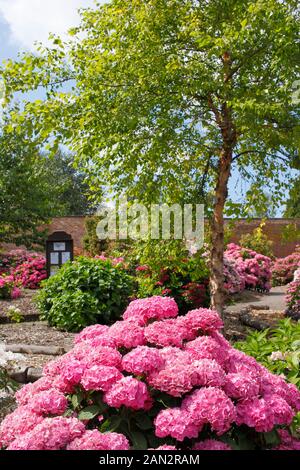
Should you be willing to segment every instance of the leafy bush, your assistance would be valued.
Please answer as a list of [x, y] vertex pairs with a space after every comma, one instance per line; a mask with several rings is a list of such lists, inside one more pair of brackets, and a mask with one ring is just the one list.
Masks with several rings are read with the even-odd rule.
[[272, 374], [252, 358], [233, 348], [218, 331], [224, 326], [216, 311], [204, 309], [192, 310], [187, 315], [178, 317], [178, 308], [173, 299], [166, 297], [153, 297], [132, 302], [123, 315], [123, 320], [110, 326], [95, 325], [85, 329], [77, 336], [73, 350], [45, 366], [42, 378], [33, 384], [26, 385], [15, 395], [19, 406], [16, 411], [5, 418], [0, 427], [0, 446], [13, 450], [117, 450], [157, 448], [175, 450], [217, 450], [246, 449], [299, 448], [300, 442], [293, 438], [283, 426], [289, 425], [300, 406], [300, 392], [295, 386]]
[[242, 235], [239, 242], [242, 247], [247, 248], [256, 252], [262, 254], [271, 258], [273, 258], [274, 254], [272, 249], [273, 243], [272, 241], [268, 239], [267, 235], [264, 233], [263, 229], [265, 225], [265, 221], [262, 221], [259, 227], [255, 228], [252, 233]]
[[274, 286], [285, 285], [292, 281], [295, 272], [300, 266], [300, 251], [295, 251], [294, 253], [284, 258], [280, 258], [276, 259], [272, 266], [272, 285]]
[[287, 380], [300, 387], [300, 373], [299, 369], [300, 355], [300, 322], [294, 322], [289, 319], [279, 321], [277, 328], [267, 329], [261, 332], [254, 331], [249, 334], [245, 341], [238, 342], [235, 346], [240, 350], [247, 354], [252, 356], [275, 374], [283, 374]]
[[108, 261], [83, 257], [79, 257], [72, 263], [66, 263], [54, 276], [43, 282], [43, 288], [36, 297], [42, 320], [46, 319], [50, 325], [71, 331], [76, 331], [85, 326], [99, 322], [110, 323], [118, 319], [127, 303], [129, 298], [133, 293], [133, 280], [124, 270]]
[[177, 303], [180, 309], [183, 313], [190, 309], [208, 305], [210, 300], [208, 287], [209, 281], [209, 271], [207, 262], [203, 255], [202, 250], [193, 255], [189, 255], [186, 249], [177, 241], [172, 241], [167, 243], [159, 243], [146, 245], [145, 250], [140, 257], [141, 264], [136, 267], [136, 273], [138, 284], [138, 297], [143, 298], [155, 295], [171, 296]]

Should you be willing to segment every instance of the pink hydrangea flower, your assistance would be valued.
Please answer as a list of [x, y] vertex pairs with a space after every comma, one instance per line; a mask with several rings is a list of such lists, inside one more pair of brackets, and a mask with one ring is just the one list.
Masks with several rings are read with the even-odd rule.
[[165, 362], [160, 353], [157, 349], [144, 346], [139, 346], [124, 356], [122, 362], [123, 369], [128, 372], [138, 375], [147, 374], [163, 367]]
[[95, 365], [86, 369], [81, 379], [81, 384], [85, 390], [96, 390], [107, 391], [111, 388], [113, 384], [122, 379], [122, 375], [118, 369], [114, 367], [104, 366], [99, 366]]
[[254, 397], [259, 395], [260, 386], [259, 382], [252, 377], [248, 376], [244, 373], [229, 373], [226, 377], [226, 382], [224, 386], [224, 390], [228, 396], [237, 399]]
[[31, 407], [26, 405], [27, 406], [21, 406], [12, 413], [6, 416], [1, 423], [0, 428], [0, 447], [5, 447], [9, 445], [13, 440], [23, 435], [34, 428], [43, 421], [42, 417], [33, 411]]
[[114, 408], [119, 408], [122, 406], [135, 410], [144, 409], [149, 409], [152, 405], [152, 401], [146, 386], [143, 382], [129, 376], [123, 378], [114, 384], [109, 391], [104, 394], [104, 401], [110, 406]]
[[110, 328], [108, 333], [110, 337], [114, 339], [115, 343], [118, 348], [122, 348], [131, 349], [138, 346], [145, 344], [144, 328], [133, 322], [128, 320], [129, 321], [119, 321], [115, 323]]
[[202, 426], [198, 424], [193, 423], [190, 418], [189, 414], [185, 411], [179, 408], [172, 408], [160, 411], [155, 419], [154, 423], [155, 427], [155, 433], [157, 437], [163, 438], [169, 436], [173, 437], [179, 441], [182, 441], [186, 438], [196, 438], [201, 430]]
[[48, 415], [59, 415], [63, 414], [66, 410], [68, 406], [68, 401], [66, 397], [65, 397], [63, 393], [55, 389], [50, 389], [48, 390], [42, 391], [36, 395], [35, 395], [29, 400], [28, 405], [35, 413], [43, 415], [43, 414]]
[[167, 445], [162, 445], [155, 449], [151, 448], [148, 450], [158, 450], [156, 451], [163, 450], [177, 450], [175, 446]]
[[56, 418], [46, 418], [32, 430], [15, 439], [9, 446], [7, 450], [58, 450], [63, 449], [72, 441], [76, 438], [81, 436], [85, 431], [85, 427], [83, 423], [74, 418], [54, 417]]
[[183, 341], [189, 337], [189, 332], [187, 328], [180, 322], [176, 319], [168, 319], [166, 320], [158, 321], [153, 323], [149, 325], [145, 328], [145, 337], [148, 343], [155, 345], [164, 347], [171, 346], [182, 347]]
[[207, 439], [205, 440], [194, 444], [193, 449], [194, 450], [198, 450], [200, 451], [204, 450], [215, 451], [229, 451], [233, 449], [227, 444], [223, 442], [217, 440], [211, 439]]
[[189, 396], [184, 399], [181, 407], [189, 413], [194, 423], [209, 423], [217, 435], [221, 435], [230, 429], [231, 424], [236, 420], [236, 412], [234, 404], [232, 402], [222, 390], [214, 387], [207, 387], [195, 391]]
[[238, 425], [245, 424], [250, 427], [255, 428], [256, 431], [261, 432], [268, 432], [272, 430], [275, 423], [275, 419], [273, 411], [270, 407], [268, 403], [263, 399], [255, 398], [248, 398], [239, 402], [236, 407], [237, 413], [237, 417], [236, 421]]
[[200, 331], [205, 332], [211, 332], [222, 329], [224, 325], [218, 313], [214, 310], [207, 309], [203, 308], [193, 310], [189, 311], [184, 318], [184, 322], [188, 330], [190, 330], [196, 333], [200, 330]]
[[225, 373], [221, 366], [214, 360], [206, 359], [199, 359], [201, 360], [194, 361], [192, 365], [194, 372], [192, 380], [193, 385], [198, 386], [211, 386], [220, 387], [225, 384]]
[[88, 342], [93, 339], [97, 337], [105, 335], [108, 333], [109, 327], [105, 325], [96, 324], [85, 328], [80, 333], [76, 335], [74, 342], [75, 344], [79, 344], [86, 341]]
[[294, 412], [287, 402], [281, 397], [277, 395], [273, 394], [269, 396], [264, 396], [264, 399], [267, 407], [268, 405], [272, 411], [274, 415], [274, 421], [276, 425], [287, 425], [291, 424], [294, 416]]
[[225, 361], [228, 356], [228, 350], [223, 348], [217, 341], [209, 336], [200, 336], [194, 340], [186, 343], [184, 349], [190, 354], [191, 354], [194, 360], [207, 359], [214, 359], [221, 365], [223, 365]]
[[67, 450], [106, 450], [129, 450], [129, 443], [127, 439], [124, 435], [116, 433], [107, 433], [105, 434], [101, 433], [97, 430], [86, 430], [82, 436], [75, 439], [67, 446]]
[[166, 368], [151, 374], [149, 376], [147, 379], [149, 385], [154, 388], [175, 397], [180, 397], [184, 394], [192, 390], [193, 386], [193, 380], [196, 376], [194, 369], [183, 364], [175, 363], [174, 367], [170, 366]]
[[154, 296], [149, 298], [136, 300], [130, 303], [125, 312], [123, 316], [124, 320], [131, 318], [136, 319], [140, 325], [145, 325], [151, 320], [159, 320], [167, 318], [172, 318], [177, 317], [178, 313], [178, 307], [176, 303], [173, 298], [167, 297], [158, 296]]

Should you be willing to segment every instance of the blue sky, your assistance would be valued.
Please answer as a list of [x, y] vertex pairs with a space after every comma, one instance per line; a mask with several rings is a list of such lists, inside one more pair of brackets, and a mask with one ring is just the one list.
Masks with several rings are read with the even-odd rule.
[[[79, 21], [78, 8], [83, 8], [95, 5], [93, 0], [0, 0], [0, 63], [4, 60], [10, 58], [17, 58], [18, 52], [25, 51], [34, 51], [34, 41], [43, 42], [47, 42], [49, 31], [63, 36], [69, 28], [76, 25]], [[237, 172], [233, 171], [232, 177], [230, 183], [230, 196], [236, 201], [240, 201], [245, 190], [248, 189], [248, 185], [239, 179]], [[105, 0], [101, 1], [97, 3], [104, 3]], [[280, 215], [280, 210], [276, 215]]]

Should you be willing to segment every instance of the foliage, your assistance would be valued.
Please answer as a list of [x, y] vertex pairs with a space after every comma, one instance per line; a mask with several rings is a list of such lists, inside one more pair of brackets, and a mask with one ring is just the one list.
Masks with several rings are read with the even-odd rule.
[[93, 256], [99, 255], [104, 251], [106, 251], [108, 247], [108, 243], [104, 240], [99, 240], [96, 231], [97, 226], [99, 222], [100, 218], [96, 216], [90, 216], [85, 219], [85, 234], [83, 240], [83, 245], [86, 252]]
[[76, 216], [89, 214], [96, 208], [90, 199], [91, 193], [85, 181], [85, 177], [80, 168], [74, 168], [72, 164], [74, 159], [72, 155], [65, 153], [59, 149], [54, 156], [45, 154], [41, 162], [44, 174], [48, 181], [48, 185], [51, 189], [51, 194], [54, 207], [51, 212], [51, 216]]
[[45, 366], [42, 378], [33, 384], [26, 385], [15, 395], [19, 406], [15, 412], [5, 418], [0, 427], [0, 445], [10, 450], [119, 450], [156, 448], [170, 450], [213, 450], [270, 449], [285, 446], [291, 449], [299, 448], [299, 443], [283, 427], [289, 425], [300, 406], [300, 393], [297, 387], [272, 374], [252, 358], [233, 348], [219, 332], [223, 324], [216, 311], [204, 309], [193, 310], [184, 316], [178, 316], [178, 308], [173, 299], [164, 296], [133, 301], [124, 312], [123, 319], [109, 327], [98, 324], [85, 329], [75, 338], [75, 346], [70, 352]]
[[273, 258], [273, 254], [272, 247], [273, 243], [264, 232], [264, 228], [266, 224], [265, 220], [263, 220], [258, 227], [254, 229], [252, 233], [242, 235], [239, 242], [241, 246], [252, 250], [262, 254], [271, 258]]
[[18, 245], [24, 245], [31, 247], [34, 245], [43, 245], [45, 237], [45, 233], [37, 228], [45, 223], [51, 215], [53, 205], [50, 188], [47, 187], [47, 182], [44, 177], [41, 167], [39, 153], [37, 147], [29, 141], [27, 136], [16, 133], [8, 134], [0, 131], [0, 203], [1, 207], [0, 218], [0, 242], [12, 242]]
[[77, 331], [87, 325], [99, 322], [110, 323], [118, 319], [127, 303], [129, 298], [133, 293], [133, 279], [118, 265], [114, 266], [109, 260], [92, 259], [84, 257], [78, 257], [76, 261], [67, 263], [52, 277], [43, 282], [41, 291], [37, 295], [37, 304], [41, 313], [41, 318], [47, 320], [49, 324], [70, 331]]
[[154, 295], [167, 295], [173, 297], [178, 304], [181, 311], [184, 312], [191, 308], [197, 308], [201, 306], [207, 306], [209, 303], [209, 297], [208, 284], [209, 272], [207, 260], [203, 256], [203, 250], [199, 250], [196, 254], [192, 255], [183, 244], [181, 240], [165, 240], [161, 241], [153, 240], [149, 240], [135, 245], [131, 253], [131, 263], [139, 263], [136, 267], [136, 272], [138, 284], [138, 297], [142, 298]]
[[296, 223], [291, 223], [286, 225], [282, 230], [281, 237], [284, 243], [285, 242], [295, 242], [299, 241], [300, 237], [300, 230], [299, 225], [295, 222]]
[[259, 332], [255, 331], [250, 333], [247, 337], [245, 341], [238, 342], [235, 346], [240, 350], [247, 354], [252, 356], [266, 367], [272, 372], [278, 375], [283, 374], [287, 380], [296, 385], [300, 388], [300, 375], [299, 371], [300, 353], [300, 322], [294, 322], [290, 319], [280, 320], [277, 327]]
[[300, 217], [300, 178], [298, 175], [298, 178], [294, 181], [289, 193], [289, 197], [286, 203], [286, 209], [283, 216], [292, 218], [296, 217]]
[[289, 255], [284, 258], [279, 258], [275, 260], [272, 266], [272, 285], [274, 286], [283, 285], [287, 284], [293, 280], [294, 273], [300, 265], [300, 253], [298, 249], [290, 255]]
[[20, 323], [24, 320], [24, 316], [22, 314], [20, 309], [16, 307], [12, 306], [10, 306], [6, 311], [6, 315], [12, 322], [16, 323]]

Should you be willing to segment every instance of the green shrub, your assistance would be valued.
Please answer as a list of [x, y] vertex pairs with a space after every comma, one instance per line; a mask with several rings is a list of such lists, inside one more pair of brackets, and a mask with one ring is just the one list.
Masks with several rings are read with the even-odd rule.
[[293, 383], [300, 388], [300, 372], [299, 368], [300, 358], [300, 322], [294, 322], [289, 319], [285, 319], [280, 321], [277, 327], [272, 329], [267, 329], [261, 332], [252, 332], [247, 336], [246, 340], [236, 343], [235, 347], [247, 354], [253, 356], [257, 361], [261, 363], [272, 372], [279, 375], [283, 373], [287, 380]]
[[265, 225], [265, 221], [262, 221], [258, 227], [254, 229], [252, 233], [246, 234], [241, 236], [239, 244], [243, 247], [253, 250], [260, 254], [262, 254], [271, 258], [274, 258], [273, 249], [272, 251], [273, 241], [269, 240], [267, 236], [264, 232], [263, 229]]
[[105, 261], [97, 259], [78, 257], [76, 261], [67, 263], [54, 276], [43, 282], [41, 291], [36, 295], [36, 301], [41, 314], [41, 318], [48, 321], [51, 326], [55, 326], [68, 331], [77, 331], [90, 324], [99, 323], [108, 324], [116, 321], [124, 310], [133, 291], [134, 285], [133, 279], [119, 266], [114, 266], [109, 260]]

